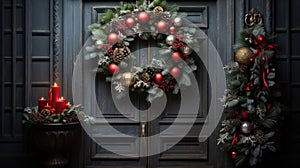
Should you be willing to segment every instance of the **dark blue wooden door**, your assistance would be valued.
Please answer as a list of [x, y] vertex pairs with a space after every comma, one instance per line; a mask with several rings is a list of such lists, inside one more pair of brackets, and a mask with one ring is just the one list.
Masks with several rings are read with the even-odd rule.
[[[204, 167], [209, 167], [213, 166], [214, 155], [216, 155], [216, 149], [209, 147], [209, 142], [214, 143], [215, 139], [213, 136], [203, 143], [199, 143], [198, 137], [206, 117], [208, 108], [208, 93], [209, 93], [207, 72], [200, 60], [198, 64], [199, 70], [195, 73], [200, 87], [199, 91], [201, 95], [200, 107], [197, 119], [191, 131], [176, 145], [170, 149], [162, 153], [153, 156], [132, 158], [120, 156], [109, 151], [87, 138], [85, 144], [86, 146], [85, 165], [105, 167], [110, 166], [121, 167], [125, 164], [131, 167], [163, 167], [167, 166], [178, 167], [199, 167], [200, 164]], [[142, 136], [142, 131], [148, 137], [159, 133], [171, 125], [176, 117], [180, 106], [180, 95], [168, 96], [168, 102], [164, 112], [160, 117], [153, 121], [144, 123], [137, 121], [141, 116], [139, 115], [150, 116], [155, 112], [147, 111], [148, 114], [138, 113], [134, 113], [124, 116], [119, 113], [111, 97], [110, 84], [106, 83], [104, 79], [98, 76], [96, 84], [97, 100], [101, 110], [106, 112], [103, 114], [113, 127], [126, 134], [136, 136]], [[218, 17], [217, 14], [217, 6], [220, 2], [216, 1], [200, 1], [202, 2], [193, 1], [179, 2], [181, 1], [171, 2], [180, 6], [180, 11], [188, 14], [187, 19], [193, 22], [208, 35], [208, 36], [217, 46], [217, 36], [216, 32], [219, 24], [214, 18]], [[127, 149], [128, 155], [139, 156], [139, 152], [146, 151], [150, 153], [153, 148], [165, 148], [172, 144], [173, 138], [179, 136], [174, 133], [169, 135], [161, 135], [159, 144], [152, 144], [149, 138], [144, 141], [136, 141], [122, 135], [105, 136], [99, 137], [104, 144], [117, 152], [121, 149]], [[98, 22], [105, 10], [109, 8], [113, 9], [119, 5], [119, 1], [104, 2], [100, 1], [83, 1], [82, 22], [84, 30], [82, 36], [83, 41], [87, 40], [90, 34], [87, 28], [91, 23]], [[138, 65], [150, 64], [151, 59], [158, 53], [150, 48], [155, 46], [155, 41], [151, 40], [147, 41], [137, 39], [131, 49], [133, 51], [144, 48], [135, 53]], [[131, 100], [135, 106], [141, 109], [147, 109], [149, 105], [146, 101], [146, 96], [133, 93]], [[133, 122], [130, 118], [136, 120], [137, 122]], [[99, 118], [99, 124], [101, 124], [101, 118]], [[221, 46], [226, 45], [222, 42]], [[227, 58], [223, 57], [224, 61]]]

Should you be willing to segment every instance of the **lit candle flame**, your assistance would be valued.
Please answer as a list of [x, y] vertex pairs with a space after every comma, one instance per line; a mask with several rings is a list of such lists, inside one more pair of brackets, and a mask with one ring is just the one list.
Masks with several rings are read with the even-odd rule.
[[55, 88], [57, 85], [56, 81], [54, 84]]
[[44, 100], [44, 96], [43, 98], [42, 96], [40, 100]]
[[70, 102], [68, 102], [67, 105], [70, 105]]
[[63, 100], [65, 98], [61, 97], [60, 99]]

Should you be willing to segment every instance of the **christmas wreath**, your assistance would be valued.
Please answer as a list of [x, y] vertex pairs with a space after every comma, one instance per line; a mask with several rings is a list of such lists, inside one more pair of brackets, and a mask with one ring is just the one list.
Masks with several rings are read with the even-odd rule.
[[[118, 96], [116, 97], [122, 97], [126, 91], [125, 87], [129, 87], [131, 91], [138, 89], [149, 93], [147, 99], [150, 103], [154, 99], [163, 95], [162, 92], [177, 94], [181, 85], [190, 86], [190, 80], [188, 75], [197, 69], [193, 55], [193, 51], [190, 46], [197, 43], [197, 38], [193, 38], [196, 28], [184, 23], [185, 13], [177, 13], [178, 7], [174, 5], [172, 6], [168, 5], [165, 0], [155, 0], [150, 3], [144, 0], [140, 0], [135, 3], [127, 3], [121, 2], [120, 7], [113, 10], [107, 10], [99, 22], [89, 26], [92, 36], [93, 43], [86, 47], [87, 54], [84, 56], [88, 59], [99, 57], [97, 72], [106, 77], [106, 81], [111, 82]], [[144, 40], [148, 40], [152, 39], [157, 42], [159, 49], [159, 53], [157, 57], [152, 59], [152, 61], [149, 65], [138, 67], [135, 63], [135, 57], [131, 51], [131, 43], [137, 39]], [[186, 64], [190, 68], [184, 68]]]
[[257, 26], [243, 30], [237, 43], [234, 47], [235, 51], [235, 58], [237, 62], [229, 65], [225, 67], [227, 82], [227, 92], [224, 98], [226, 119], [222, 123], [218, 141], [218, 145], [223, 149], [231, 153], [237, 167], [244, 166], [253, 166], [257, 164], [262, 160], [263, 154], [266, 150], [275, 152], [277, 147], [276, 138], [278, 134], [278, 123], [280, 116], [282, 105], [276, 101], [280, 94], [275, 78], [276, 70], [274, 66], [274, 56], [277, 51], [277, 44], [272, 43], [272, 38], [268, 38], [262, 26], [257, 24]]

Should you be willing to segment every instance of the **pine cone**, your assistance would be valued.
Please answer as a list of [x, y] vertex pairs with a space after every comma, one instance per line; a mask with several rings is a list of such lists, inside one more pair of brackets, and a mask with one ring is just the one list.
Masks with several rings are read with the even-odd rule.
[[125, 56], [121, 54], [116, 54], [118, 55], [115, 55], [111, 58], [112, 62], [119, 64], [124, 58]]
[[151, 78], [149, 74], [147, 72], [143, 72], [140, 76], [140, 78], [143, 82], [147, 83]]
[[264, 135], [264, 134], [262, 130], [255, 130], [254, 133], [254, 135], [258, 143], [261, 144], [265, 142]]
[[115, 45], [114, 51], [112, 55], [110, 55], [110, 57], [113, 63], [114, 62], [118, 64], [125, 58], [131, 54], [131, 53], [130, 49], [126, 46], [125, 45], [123, 42], [117, 42]]

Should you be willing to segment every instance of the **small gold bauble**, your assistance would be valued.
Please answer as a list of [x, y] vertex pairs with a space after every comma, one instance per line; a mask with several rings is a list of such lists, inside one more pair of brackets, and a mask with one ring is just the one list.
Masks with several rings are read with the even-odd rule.
[[120, 82], [121, 80], [122, 85], [126, 86], [130, 86], [133, 85], [136, 79], [134, 74], [130, 72], [124, 72], [121, 77]]
[[246, 47], [243, 47], [239, 49], [236, 52], [236, 53], [235, 57], [237, 62], [241, 64], [248, 65], [252, 62], [251, 61], [250, 59], [254, 57], [254, 53], [252, 52], [250, 48]]
[[162, 7], [161, 6], [157, 6], [153, 9], [153, 13], [162, 13], [164, 11]]

